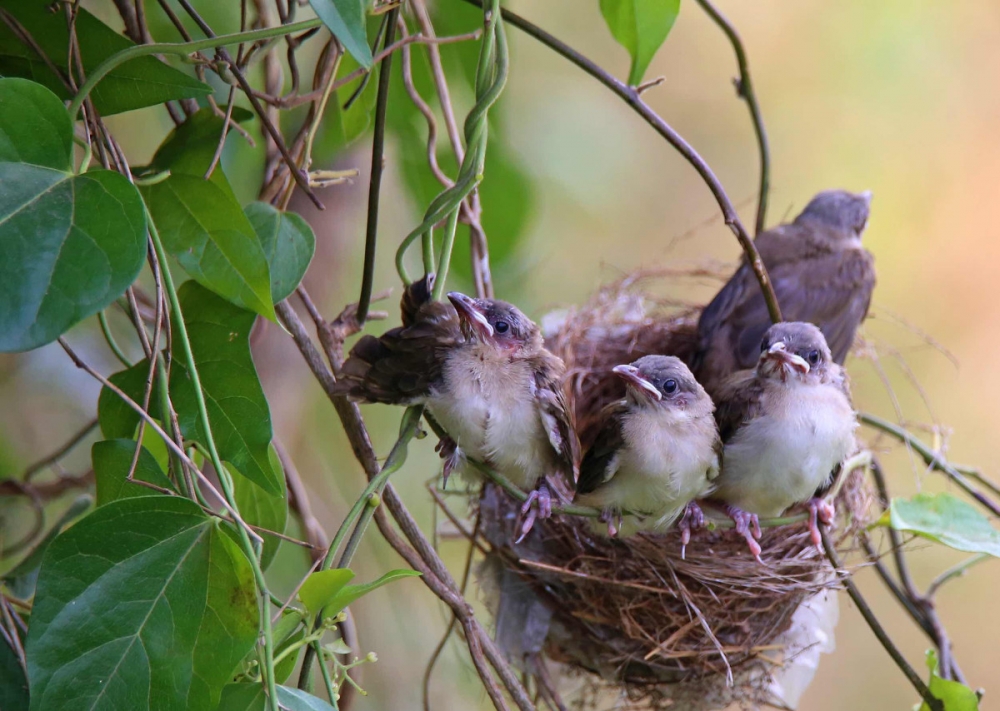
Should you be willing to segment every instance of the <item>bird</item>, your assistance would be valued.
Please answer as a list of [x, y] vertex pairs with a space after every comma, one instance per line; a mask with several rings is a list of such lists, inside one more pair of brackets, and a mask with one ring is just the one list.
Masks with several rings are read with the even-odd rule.
[[719, 471], [720, 440], [715, 420], [713, 402], [682, 360], [674, 356], [648, 355], [629, 364], [616, 366], [611, 370], [626, 382], [626, 397], [604, 408], [602, 429], [582, 460], [575, 502], [604, 510], [610, 537], [617, 534], [612, 517], [624, 511], [648, 515], [654, 519], [653, 530], [664, 530], [681, 516], [682, 554], [690, 538], [691, 528], [704, 524], [703, 515], [695, 500], [709, 494]]
[[[867, 315], [876, 280], [873, 255], [862, 246], [861, 240], [870, 212], [871, 192], [857, 194], [842, 190], [829, 190], [817, 194], [793, 221], [761, 233], [754, 242], [765, 266], [785, 320], [810, 322], [818, 326], [825, 336], [835, 363], [843, 364], [853, 343], [857, 328]], [[771, 321], [759, 284], [745, 257], [741, 265], [700, 315], [696, 349], [691, 361], [693, 372], [713, 398], [722, 381], [735, 371], [753, 368], [757, 358], [757, 348]]]
[[448, 303], [432, 301], [433, 273], [407, 287], [401, 301], [402, 325], [378, 337], [367, 335], [354, 345], [343, 367], [337, 391], [356, 401], [423, 406], [447, 434], [436, 447], [444, 460], [444, 480], [454, 469], [475, 482], [480, 478], [469, 458], [491, 467], [529, 494], [522, 508], [522, 538], [530, 531], [537, 517], [546, 518], [552, 513], [552, 498], [545, 476], [559, 474], [574, 482], [579, 472], [579, 442], [562, 386], [565, 367], [562, 360], [544, 348], [539, 327], [512, 304], [499, 300], [473, 298], [459, 292], [447, 293]]
[[845, 372], [835, 361], [822, 333], [815, 325], [801, 322], [782, 322], [769, 327], [762, 339], [757, 367], [734, 374], [720, 386], [716, 402], [716, 416], [723, 445], [721, 468], [713, 498], [721, 501], [758, 561], [761, 554], [758, 516], [777, 517], [795, 503], [809, 503], [811, 540], [818, 546], [822, 545], [817, 519], [831, 524], [834, 508], [818, 497], [846, 457], [855, 449], [855, 431], [858, 425]]

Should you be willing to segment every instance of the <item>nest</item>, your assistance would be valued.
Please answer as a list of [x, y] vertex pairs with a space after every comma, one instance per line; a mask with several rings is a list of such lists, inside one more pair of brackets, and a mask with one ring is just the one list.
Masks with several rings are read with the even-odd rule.
[[[790, 646], [788, 636], [796, 610], [836, 583], [827, 559], [811, 544], [806, 521], [764, 529], [761, 545], [766, 566], [753, 560], [742, 537], [730, 528], [697, 531], [682, 558], [679, 532], [640, 533], [625, 539], [608, 539], [594, 519], [559, 515], [537, 523], [531, 535], [520, 545], [515, 544], [518, 504], [494, 486], [488, 486], [480, 501], [480, 530], [493, 547], [493, 583], [516, 579], [533, 603], [519, 605], [513, 619], [497, 619], [498, 642], [520, 663], [538, 652], [572, 670], [583, 670], [597, 685], [610, 686], [634, 708], [697, 708], [685, 699], [698, 698], [703, 708], [720, 708], [736, 700], [751, 706], [775, 702], [772, 683], [777, 673], [814, 640]], [[673, 354], [687, 360], [693, 350], [697, 312], [668, 309], [643, 297], [633, 280], [602, 289], [584, 308], [547, 320], [548, 344], [567, 364], [568, 387], [585, 448], [595, 434], [601, 407], [624, 394], [609, 369], [650, 353]], [[841, 549], [853, 547], [855, 532], [866, 524], [870, 500], [861, 468], [840, 474], [833, 538]], [[567, 485], [559, 494], [572, 497]], [[709, 517], [723, 518], [709, 508]], [[505, 613], [502, 598], [497, 613]]]

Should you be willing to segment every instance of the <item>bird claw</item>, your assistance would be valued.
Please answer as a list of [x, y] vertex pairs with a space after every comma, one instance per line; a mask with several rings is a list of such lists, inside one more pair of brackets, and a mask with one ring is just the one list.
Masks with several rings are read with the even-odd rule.
[[753, 556], [759, 563], [764, 564], [760, 556], [762, 549], [758, 542], [762, 535], [757, 515], [742, 510], [734, 506], [727, 506], [726, 511], [735, 524], [735, 530], [744, 537]]
[[446, 436], [441, 438], [435, 448], [435, 450], [443, 460], [442, 478], [443, 482], [443, 488], [446, 488], [449, 477], [452, 471], [458, 467], [461, 461], [462, 455], [461, 451], [455, 441], [449, 437]]
[[691, 539], [691, 531], [701, 529], [705, 524], [705, 519], [704, 514], [700, 507], [692, 500], [686, 506], [678, 527], [681, 532], [682, 552], [682, 560], [686, 558], [686, 547]]
[[616, 515], [612, 510], [606, 508], [597, 519], [601, 522], [606, 523], [609, 538], [616, 538], [622, 526], [622, 515], [620, 514]]
[[520, 543], [532, 529], [536, 519], [548, 519], [552, 514], [552, 501], [551, 494], [546, 484], [542, 481], [537, 488], [530, 493], [521, 508], [520, 513], [524, 518], [521, 528], [521, 532], [515, 543]]
[[809, 515], [809, 525], [810, 537], [812, 542], [822, 554], [824, 551], [822, 543], [822, 536], [819, 526], [819, 522], [830, 526], [835, 518], [835, 510], [833, 504], [819, 497], [815, 497], [808, 502]]

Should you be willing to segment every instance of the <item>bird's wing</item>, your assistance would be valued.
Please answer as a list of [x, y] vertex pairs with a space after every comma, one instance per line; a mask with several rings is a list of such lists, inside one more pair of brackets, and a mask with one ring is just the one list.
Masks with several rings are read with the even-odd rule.
[[379, 337], [366, 335], [356, 343], [342, 369], [337, 386], [338, 392], [355, 400], [393, 404], [413, 404], [427, 395], [432, 385], [440, 379], [444, 352], [462, 342], [463, 338], [457, 314], [451, 305], [430, 300], [429, 280], [425, 278], [409, 286], [400, 301], [404, 325], [390, 330]]
[[763, 390], [753, 371], [745, 370], [734, 374], [722, 383], [715, 399], [716, 403], [715, 415], [722, 444], [727, 442], [741, 425], [757, 416], [760, 411]]
[[538, 409], [550, 443], [559, 456], [565, 472], [575, 481], [579, 473], [580, 447], [572, 410], [568, 405], [562, 387], [563, 368], [561, 362], [552, 354], [544, 351], [541, 365], [535, 369], [536, 400], [538, 404]]
[[617, 467], [615, 465], [616, 455], [624, 443], [622, 424], [622, 418], [627, 408], [626, 404], [623, 400], [607, 406], [602, 413], [603, 425], [593, 444], [586, 453], [580, 468], [580, 475], [576, 490], [578, 495], [590, 493], [611, 479], [615, 475]]
[[[852, 345], [856, 329], [867, 314], [875, 281], [873, 258], [864, 250], [851, 249], [818, 255], [805, 263], [783, 262], [768, 270], [784, 319], [788, 321], [808, 321], [818, 325], [826, 338], [835, 362], [842, 364]], [[762, 294], [747, 289], [748, 297], [732, 310], [729, 324], [732, 330], [730, 337], [740, 367], [751, 367], [758, 359], [761, 339], [771, 322]]]

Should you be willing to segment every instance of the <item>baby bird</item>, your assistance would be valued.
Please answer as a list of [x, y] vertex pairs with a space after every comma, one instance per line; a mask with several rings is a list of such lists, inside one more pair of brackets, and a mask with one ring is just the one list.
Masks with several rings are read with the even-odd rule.
[[654, 529], [665, 529], [681, 515], [682, 545], [688, 544], [691, 528], [703, 524], [702, 512], [694, 500], [708, 495], [719, 472], [720, 439], [713, 416], [714, 404], [683, 362], [676, 357], [653, 355], [641, 358], [630, 365], [618, 365], [612, 371], [626, 382], [626, 398], [606, 407], [603, 427], [582, 463], [575, 502], [605, 510], [610, 536], [617, 534], [612, 517], [626, 511], [655, 517]]
[[431, 301], [433, 274], [409, 286], [402, 299], [403, 325], [378, 337], [364, 336], [352, 349], [337, 387], [353, 400], [407, 405], [422, 404], [449, 435], [437, 446], [444, 460], [445, 479], [454, 468], [476, 480], [478, 476], [465, 457], [487, 464], [530, 493], [523, 509], [522, 537], [530, 530], [537, 516], [551, 516], [551, 497], [544, 476], [559, 473], [574, 481], [578, 470], [579, 444], [561, 386], [564, 363], [544, 347], [538, 326], [513, 305], [499, 300], [475, 299], [457, 292], [448, 293], [449, 304]]
[[[830, 190], [817, 194], [792, 223], [781, 225], [759, 234], [755, 243], [767, 270], [784, 317], [788, 320], [809, 322], [818, 325], [829, 345], [834, 363], [843, 364], [854, 340], [856, 330], [867, 314], [875, 282], [874, 258], [862, 245], [861, 238], [869, 216], [871, 193], [856, 194], [841, 190]], [[698, 344], [691, 368], [709, 393], [714, 398], [722, 381], [738, 370], [754, 368], [760, 341], [771, 322], [759, 285], [749, 264], [745, 261], [702, 313], [698, 326]]]
[[736, 373], [723, 383], [716, 399], [716, 417], [724, 446], [721, 471], [713, 498], [720, 499], [756, 558], [760, 560], [758, 516], [777, 517], [794, 503], [809, 502], [811, 540], [818, 546], [822, 543], [816, 517], [830, 524], [834, 510], [816, 496], [855, 446], [854, 434], [858, 425], [851, 401], [845, 371], [834, 362], [825, 338], [815, 325], [799, 322], [784, 322], [769, 327], [763, 339], [756, 369]]

